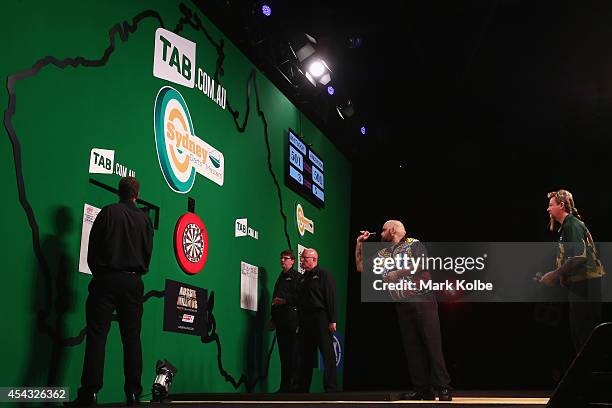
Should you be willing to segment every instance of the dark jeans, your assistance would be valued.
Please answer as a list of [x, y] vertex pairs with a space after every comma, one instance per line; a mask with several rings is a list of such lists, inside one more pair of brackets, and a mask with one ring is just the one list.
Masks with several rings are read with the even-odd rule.
[[323, 357], [324, 371], [324, 386], [325, 392], [337, 392], [337, 384], [336, 359], [333, 347], [332, 333], [329, 331], [326, 313], [322, 310], [316, 310], [314, 311], [300, 312], [299, 344], [301, 361], [300, 362], [300, 379], [299, 391], [305, 393], [309, 392], [312, 379], [313, 368], [318, 365], [317, 362], [318, 358], [317, 349], [319, 349]]
[[449, 388], [450, 378], [446, 368], [442, 349], [441, 336], [438, 313], [438, 304], [432, 296], [429, 300], [410, 302], [400, 302], [396, 303], [399, 324], [403, 342], [404, 350], [408, 363], [411, 381], [415, 391], [426, 392], [444, 387]]
[[138, 275], [119, 272], [115, 272], [93, 277], [89, 285], [89, 294], [86, 305], [87, 334], [85, 355], [79, 395], [88, 396], [102, 388], [106, 340], [114, 312], [116, 309], [123, 346], [124, 358], [125, 393], [140, 395], [142, 391], [141, 379], [142, 371], [142, 354], [140, 338], [141, 322], [143, 311], [142, 300], [144, 288], [142, 278]]

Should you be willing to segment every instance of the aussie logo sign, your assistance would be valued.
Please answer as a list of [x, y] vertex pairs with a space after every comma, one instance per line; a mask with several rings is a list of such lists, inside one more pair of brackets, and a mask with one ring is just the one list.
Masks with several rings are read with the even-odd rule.
[[168, 86], [160, 88], [155, 101], [154, 114], [154, 125], [156, 149], [159, 162], [164, 178], [171, 189], [179, 193], [186, 193], [190, 191], [195, 181], [197, 173], [222, 186], [224, 181], [224, 158], [223, 154], [196, 136], [194, 126], [185, 100], [177, 90]]

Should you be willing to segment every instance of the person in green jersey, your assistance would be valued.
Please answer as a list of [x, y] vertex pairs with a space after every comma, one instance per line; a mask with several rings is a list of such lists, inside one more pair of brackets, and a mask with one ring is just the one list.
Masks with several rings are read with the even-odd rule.
[[601, 280], [604, 273], [604, 269], [598, 255], [592, 236], [580, 216], [574, 202], [573, 196], [569, 191], [561, 189], [548, 194], [549, 201], [548, 210], [550, 221], [549, 227], [551, 231], [557, 230], [559, 234], [559, 245], [555, 265], [555, 269], [541, 276], [538, 282], [550, 286], [558, 284], [567, 287], [568, 291], [570, 328], [573, 342], [576, 352], [581, 348], [594, 328], [600, 323], [602, 318], [601, 297]]

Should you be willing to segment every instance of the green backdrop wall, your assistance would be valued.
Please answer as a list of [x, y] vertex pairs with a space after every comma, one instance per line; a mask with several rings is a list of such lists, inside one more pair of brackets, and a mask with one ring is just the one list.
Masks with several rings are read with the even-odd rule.
[[[70, 387], [73, 396], [79, 384], [84, 349], [85, 303], [90, 276], [78, 270], [84, 203], [99, 207], [117, 201], [113, 194], [90, 182], [90, 178], [115, 188], [119, 174], [89, 174], [91, 148], [115, 150], [114, 161], [134, 171], [142, 185], [141, 198], [159, 207], [159, 225], [155, 233], [153, 255], [149, 273], [144, 277], [145, 293], [151, 292], [145, 303], [142, 334], [144, 364], [143, 385], [147, 390], [154, 380], [155, 361], [164, 357], [179, 368], [171, 392], [276, 391], [279, 381], [279, 360], [275, 347], [266, 376], [266, 356], [275, 335], [265, 329], [274, 282], [280, 270], [278, 253], [290, 244], [295, 251], [298, 244], [319, 250], [320, 264], [331, 271], [337, 283], [339, 334], [344, 333], [350, 192], [350, 165], [329, 140], [277, 89], [253, 65], [193, 4], [172, 1], [86, 2], [68, 0], [57, 2], [14, 1], [2, 5], [0, 29], [5, 39], [0, 67], [6, 86], [1, 90], [5, 106], [3, 137], [0, 141], [2, 160], [3, 209], [0, 213], [3, 236], [0, 248], [3, 325], [4, 334], [0, 354], [3, 365], [0, 386], [53, 385]], [[224, 154], [224, 182], [222, 186], [198, 174], [188, 194], [175, 193], [165, 182], [157, 156], [153, 125], [153, 111], [157, 92], [166, 85], [178, 89], [188, 105], [196, 135]], [[166, 278], [201, 287], [215, 293], [214, 315], [222, 353], [220, 357], [215, 342], [205, 344], [200, 337], [163, 331], [163, 298], [150, 291], [163, 291]], [[182, 86], [153, 76], [155, 31], [162, 27], [196, 43], [197, 55], [193, 65], [218, 80], [228, 93], [225, 110], [195, 87]], [[284, 186], [287, 129], [295, 129], [325, 161], [325, 208], [318, 209]], [[196, 200], [195, 211], [205, 224], [210, 238], [208, 260], [202, 272], [192, 277], [178, 267], [173, 248], [173, 231], [178, 218], [187, 211], [188, 196]], [[104, 387], [99, 396], [100, 403], [123, 399], [122, 350], [117, 324], [113, 323], [107, 344]], [[258, 312], [240, 309], [240, 268], [241, 260], [260, 267]], [[295, 204], [302, 203], [306, 216], [314, 221], [314, 234], [298, 235]], [[259, 239], [233, 236], [235, 219], [247, 217], [249, 226], [258, 231]], [[321, 391], [322, 374], [316, 369], [312, 391]]]

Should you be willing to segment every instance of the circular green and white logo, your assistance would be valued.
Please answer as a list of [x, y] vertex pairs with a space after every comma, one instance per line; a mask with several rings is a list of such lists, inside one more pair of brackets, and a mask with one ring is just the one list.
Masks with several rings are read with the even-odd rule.
[[154, 123], [155, 139], [158, 159], [165, 180], [171, 189], [179, 193], [186, 193], [190, 191], [195, 181], [196, 171], [192, 161], [200, 159], [205, 160], [206, 152], [200, 146], [196, 146], [193, 123], [185, 100], [177, 90], [168, 86], [164, 86], [159, 91], [156, 97], [154, 112]]

